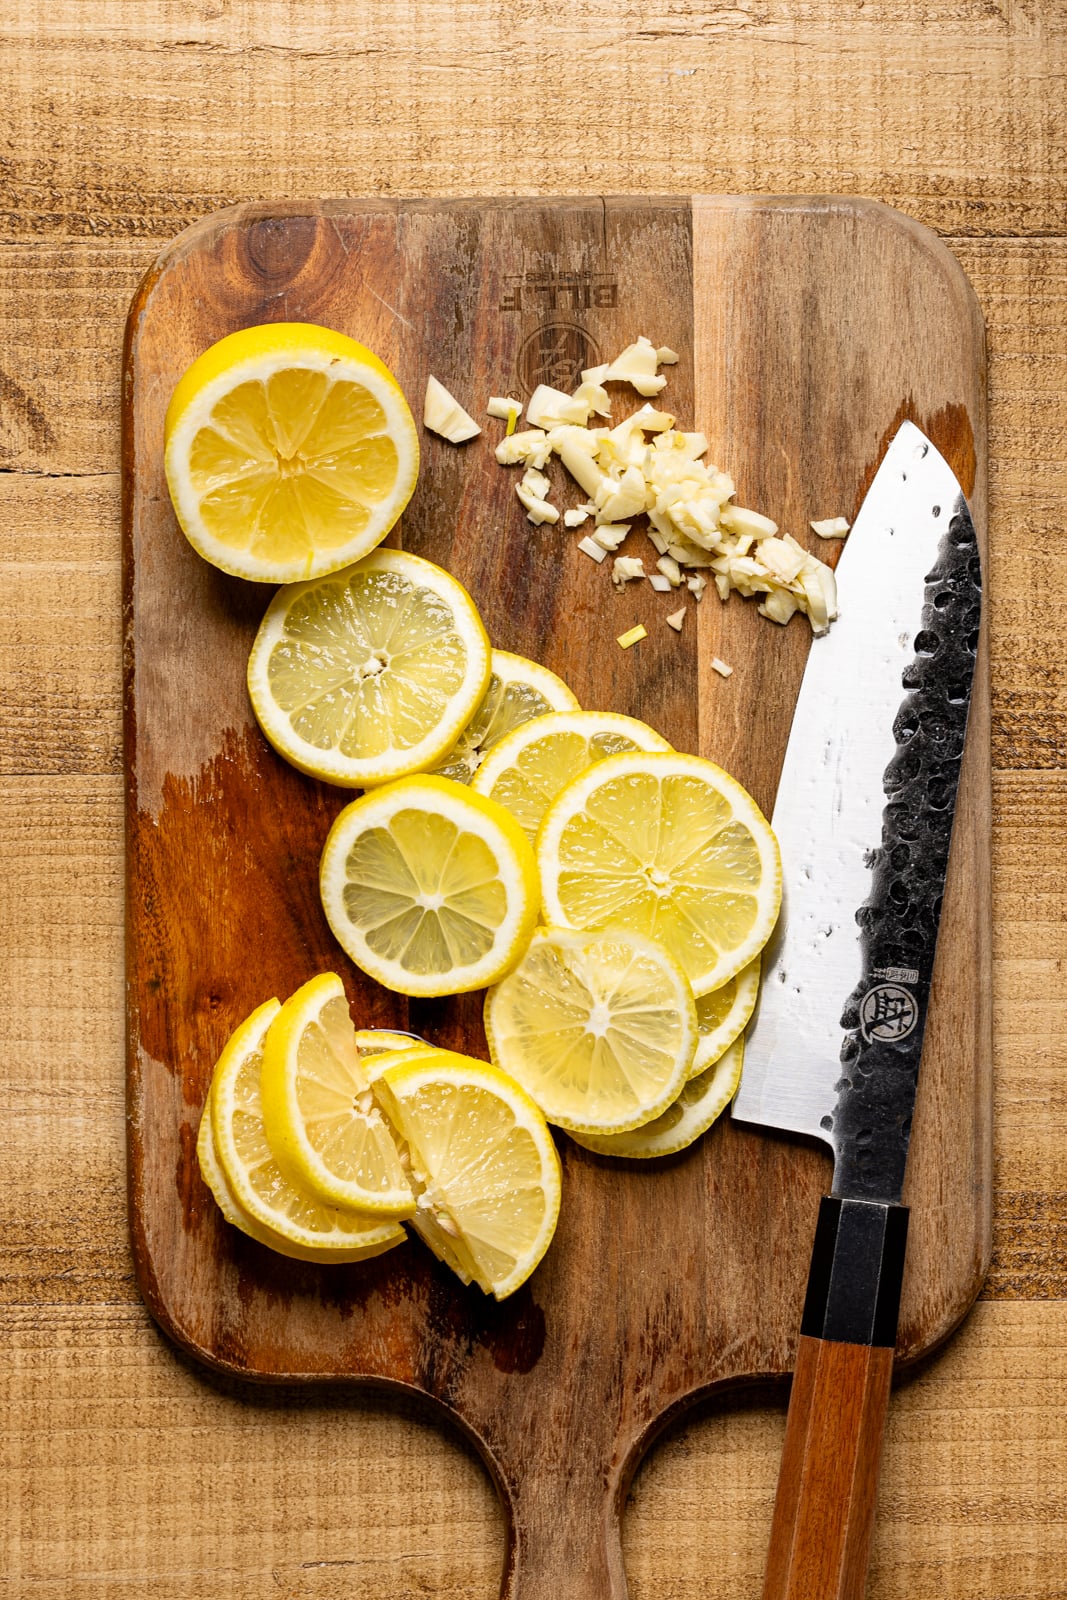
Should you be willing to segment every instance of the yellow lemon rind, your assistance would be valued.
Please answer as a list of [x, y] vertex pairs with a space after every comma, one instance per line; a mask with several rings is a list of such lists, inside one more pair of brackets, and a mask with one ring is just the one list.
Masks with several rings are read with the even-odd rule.
[[700, 1031], [700, 1014], [702, 1004], [711, 1000], [717, 991], [709, 991], [697, 1001], [698, 1023], [698, 1043], [689, 1077], [694, 1078], [703, 1073], [720, 1058], [748, 1026], [758, 998], [761, 970], [761, 957], [757, 955], [752, 962], [728, 981], [735, 984], [735, 994], [727, 1014], [713, 1031], [706, 1033]]

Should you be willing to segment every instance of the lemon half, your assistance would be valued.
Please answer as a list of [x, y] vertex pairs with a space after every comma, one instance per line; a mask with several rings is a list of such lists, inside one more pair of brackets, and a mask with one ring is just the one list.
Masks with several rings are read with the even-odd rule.
[[373, 352], [344, 334], [306, 323], [273, 323], [241, 330], [218, 341], [189, 367], [174, 390], [165, 419], [165, 472], [179, 524], [198, 553], [224, 571], [256, 581], [285, 584], [335, 570], [368, 553], [387, 535], [408, 502], [416, 484], [419, 456], [415, 423], [396, 378]]
[[374, 1214], [378, 1219], [406, 1217], [415, 1211], [414, 1195], [389, 1130], [384, 1123], [359, 1062], [354, 1030], [342, 984], [337, 976], [328, 972], [310, 980], [285, 1003], [265, 1037], [261, 1078], [263, 1126], [279, 1167], [292, 1181], [307, 1188], [324, 1204]]

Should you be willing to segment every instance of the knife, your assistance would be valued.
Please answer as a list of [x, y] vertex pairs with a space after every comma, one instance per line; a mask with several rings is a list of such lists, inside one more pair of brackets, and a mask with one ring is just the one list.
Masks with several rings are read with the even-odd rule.
[[982, 611], [982, 574], [977, 539], [966, 500], [949, 465], [916, 427], [905, 422], [894, 436], [859, 512], [837, 568], [840, 616], [827, 636], [813, 641], [792, 724], [773, 819], [782, 857], [785, 892], [779, 935], [767, 954], [758, 1015], [746, 1042], [744, 1076], [734, 1104], [737, 1119], [826, 1140], [835, 1154], [832, 1192], [820, 1202], [766, 1568], [764, 1600], [860, 1600], [865, 1589], [879, 1465], [892, 1370], [908, 1218], [901, 1199]]

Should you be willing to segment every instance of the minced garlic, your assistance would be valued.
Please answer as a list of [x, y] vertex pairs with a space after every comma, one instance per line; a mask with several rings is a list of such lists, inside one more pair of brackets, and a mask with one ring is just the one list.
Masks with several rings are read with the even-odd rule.
[[[808, 616], [813, 632], [824, 633], [838, 613], [833, 571], [765, 514], [735, 504], [736, 485], [728, 475], [704, 459], [709, 445], [703, 433], [678, 430], [673, 415], [648, 403], [613, 427], [592, 425], [592, 418], [610, 416], [606, 382], [627, 382], [647, 399], [661, 392], [667, 380], [656, 368], [678, 361], [677, 353], [641, 337], [611, 362], [582, 372], [582, 381], [573, 396], [541, 384], [526, 409], [531, 428], [502, 439], [495, 448], [498, 462], [527, 467], [519, 494], [532, 521], [557, 521], [559, 515], [536, 476], [554, 453], [587, 496], [586, 504], [564, 513], [565, 526], [578, 528], [592, 515], [597, 526], [578, 546], [598, 562], [623, 541], [635, 516], [647, 515], [648, 535], [659, 557], [648, 582], [658, 591], [686, 586], [699, 601], [710, 577], [723, 602], [734, 592], [757, 599], [761, 615], [784, 625], [798, 610]], [[841, 518], [811, 524], [818, 537], [844, 537], [849, 525]]]

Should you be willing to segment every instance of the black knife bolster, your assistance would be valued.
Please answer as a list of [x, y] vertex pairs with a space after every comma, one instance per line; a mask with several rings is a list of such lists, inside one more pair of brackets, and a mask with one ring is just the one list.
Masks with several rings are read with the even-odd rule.
[[909, 1215], [907, 1206], [826, 1196], [822, 1200], [818, 1217], [801, 1330], [802, 1334], [822, 1340], [873, 1346], [895, 1346]]

